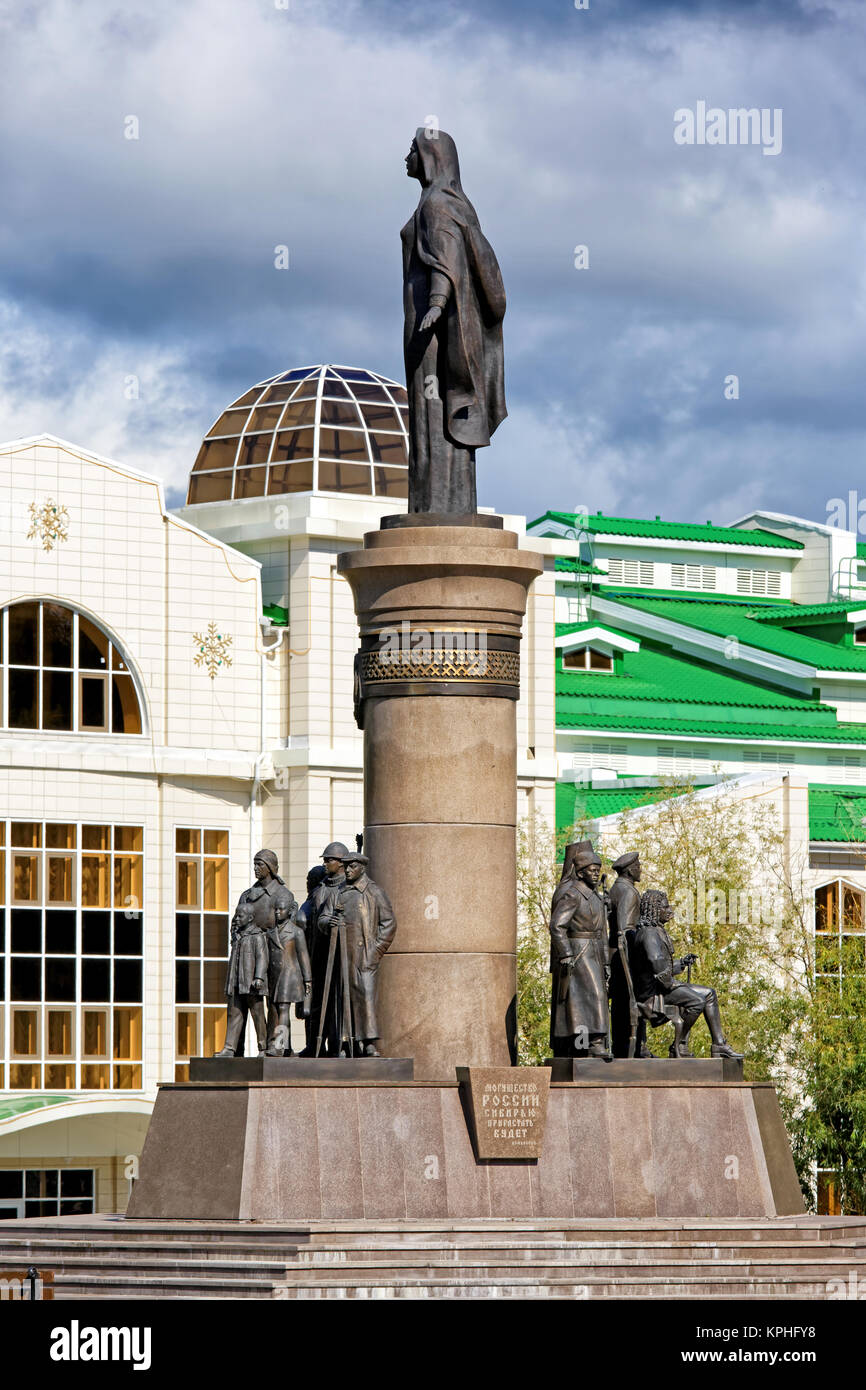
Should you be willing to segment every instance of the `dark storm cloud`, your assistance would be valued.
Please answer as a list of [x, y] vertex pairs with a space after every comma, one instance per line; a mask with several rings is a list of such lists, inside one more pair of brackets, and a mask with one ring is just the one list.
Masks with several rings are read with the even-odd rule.
[[[6, 214], [1, 236], [3, 436], [48, 429], [182, 484], [201, 436], [226, 403], [256, 380], [288, 366], [330, 360], [401, 374], [400, 229], [418, 195], [401, 164], [414, 127], [433, 115], [458, 139], [465, 184], [502, 264], [510, 303], [505, 327], [509, 417], [479, 462], [482, 502], [534, 514], [551, 505], [721, 519], [757, 504], [824, 517], [825, 498], [857, 485], [863, 449], [860, 397], [865, 361], [861, 102], [857, 69], [864, 19], [857, 4], [629, 3], [439, 6], [432, 26], [429, 5], [238, 5], [222, 0], [176, 8], [161, 0], [149, 7], [45, 4], [6, 18], [7, 105], [0, 168]], [[759, 147], [679, 147], [673, 140], [674, 111], [697, 103], [783, 109], [783, 152], [766, 157]], [[740, 400], [725, 400], [724, 379], [740, 376]], [[275, 247], [289, 246], [290, 270], [275, 270]], [[589, 269], [574, 269], [576, 245], [589, 246]]]

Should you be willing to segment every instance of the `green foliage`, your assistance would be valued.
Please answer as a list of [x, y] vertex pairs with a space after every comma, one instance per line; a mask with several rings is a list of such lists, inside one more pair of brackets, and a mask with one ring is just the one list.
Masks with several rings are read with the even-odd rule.
[[[813, 1209], [816, 1199], [813, 1164], [838, 1172], [846, 1213], [866, 1212], [866, 983], [863, 935], [845, 937], [841, 979], [816, 977], [811, 885], [806, 882], [807, 865], [797, 861], [779, 824], [775, 806], [760, 793], [750, 800], [720, 787], [713, 796], [700, 796], [689, 786], [670, 781], [670, 796], [650, 814], [624, 812], [614, 833], [596, 846], [607, 867], [626, 848], [639, 851], [643, 873], [640, 888], [663, 888], [677, 912], [670, 931], [678, 952], [693, 951], [699, 958], [691, 979], [716, 988], [728, 1040], [746, 1056], [746, 1078], [775, 1083], [804, 1193]], [[564, 842], [588, 837], [588, 826], [578, 823], [557, 843], [543, 820], [537, 818], [518, 827], [518, 1017], [520, 1062], [538, 1064], [549, 1052], [549, 909]], [[818, 967], [824, 972], [838, 967], [839, 944], [830, 939], [822, 948]], [[694, 1053], [708, 1056], [710, 1040], [704, 1023], [697, 1024], [689, 1040]], [[668, 1027], [649, 1032], [650, 1047], [665, 1056], [673, 1031]]]
[[550, 984], [549, 968], [550, 940], [548, 926], [551, 899], [558, 877], [554, 836], [543, 817], [537, 816], [521, 823], [518, 828], [517, 860], [518, 930], [517, 964], [518, 976], [518, 1061], [524, 1065], [540, 1065], [550, 1054], [549, 1036]]

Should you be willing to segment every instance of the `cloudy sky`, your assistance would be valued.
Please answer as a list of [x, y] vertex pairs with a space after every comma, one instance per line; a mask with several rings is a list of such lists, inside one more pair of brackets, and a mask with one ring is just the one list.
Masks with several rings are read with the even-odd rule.
[[[434, 119], [458, 141], [464, 185], [501, 263], [509, 301], [505, 327], [508, 418], [479, 460], [479, 501], [532, 516], [549, 507], [724, 522], [758, 505], [826, 520], [829, 499], [866, 489], [864, 462], [864, 57], [866, 6], [858, 0], [592, 0], [581, 10], [570, 0], [436, 0], [151, 0], [114, 5], [93, 0], [2, 0], [0, 15], [3, 141], [0, 145], [0, 438], [52, 432], [161, 476], [178, 502], [201, 437], [224, 406], [255, 381], [289, 367], [328, 360], [402, 375], [400, 229], [418, 198], [401, 162], [416, 126]], [[674, 113], [697, 106], [781, 110], [782, 151], [767, 156], [760, 145], [677, 144]], [[289, 270], [275, 269], [274, 247], [289, 246]], [[739, 378], [739, 399], [725, 399], [725, 379]], [[575, 246], [588, 247], [589, 267], [575, 268]]]

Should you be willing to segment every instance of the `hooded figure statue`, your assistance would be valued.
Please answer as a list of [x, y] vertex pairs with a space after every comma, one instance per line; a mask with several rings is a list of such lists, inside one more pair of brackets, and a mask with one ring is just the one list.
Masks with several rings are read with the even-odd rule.
[[409, 513], [474, 514], [476, 510], [475, 449], [489, 445], [491, 436], [506, 415], [502, 331], [506, 299], [496, 256], [481, 231], [476, 213], [462, 189], [456, 145], [446, 131], [418, 129], [406, 160], [407, 175], [418, 179], [423, 187], [417, 209], [402, 230], [404, 285], [404, 348], [409, 416]]

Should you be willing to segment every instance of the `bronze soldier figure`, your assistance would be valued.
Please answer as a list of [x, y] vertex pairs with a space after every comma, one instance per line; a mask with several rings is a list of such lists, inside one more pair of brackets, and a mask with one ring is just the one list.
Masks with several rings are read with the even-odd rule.
[[622, 855], [611, 865], [618, 875], [609, 892], [609, 925], [611, 1028], [612, 1050], [615, 1057], [653, 1057], [646, 1045], [646, 1020], [639, 1016], [633, 989], [629, 955], [640, 916], [640, 894], [637, 885], [642, 874], [638, 853], [633, 851]]
[[596, 890], [602, 862], [587, 841], [567, 848], [568, 877], [564, 876], [554, 895], [550, 925], [552, 990], [551, 1023], [551, 1045], [554, 1056], [585, 1055], [607, 1057], [608, 1016], [607, 983], [609, 976], [606, 915], [603, 901]]
[[331, 972], [331, 999], [339, 979], [344, 992], [342, 1011], [336, 1007], [331, 1010], [341, 1025], [341, 1041], [352, 1055], [376, 1057], [380, 1055], [377, 1045], [379, 1033], [376, 1011], [376, 989], [379, 964], [394, 939], [396, 923], [391, 905], [385, 893], [366, 873], [368, 857], [359, 852], [347, 852], [343, 860], [346, 880], [333, 912], [320, 914], [319, 921], [337, 935], [336, 950], [340, 962]]
[[669, 1051], [670, 1057], [692, 1057], [688, 1044], [688, 1036], [695, 1022], [704, 1015], [712, 1038], [711, 1056], [718, 1058], [742, 1058], [727, 1042], [724, 1036], [716, 993], [713, 989], [677, 981], [676, 977], [697, 961], [697, 957], [690, 953], [680, 958], [675, 957], [673, 945], [665, 924], [673, 919], [674, 912], [665, 893], [658, 890], [649, 890], [640, 897], [640, 923], [635, 934], [634, 953], [634, 987], [641, 1011], [653, 1026], [674, 1022], [675, 1037]]
[[319, 1034], [323, 1034], [325, 1055], [340, 1055], [340, 1011], [334, 1014], [333, 1003], [341, 1004], [341, 996], [335, 1000], [329, 988], [332, 1008], [322, 1017], [324, 988], [330, 947], [330, 921], [341, 891], [345, 884], [343, 857], [350, 852], [343, 842], [331, 842], [322, 853], [324, 875], [311, 894], [312, 902], [307, 914], [312, 982], [311, 1004], [307, 1035], [306, 1055], [314, 1055]]
[[[310, 962], [311, 974], [315, 933], [314, 923], [315, 891], [327, 876], [327, 871], [323, 863], [311, 867], [306, 876], [306, 898], [298, 910], [298, 919], [303, 928]], [[296, 1016], [304, 1018], [306, 1042], [302, 1055], [311, 1055], [315, 1044], [315, 1034], [313, 1034], [311, 1048], [311, 1030], [312, 996], [306, 1006], [296, 1006]], [[302, 1013], [298, 1012], [298, 1007], [302, 1007]]]
[[232, 945], [225, 986], [228, 1003], [227, 1029], [224, 1047], [214, 1055], [221, 1057], [234, 1057], [242, 1046], [248, 1012], [252, 1013], [258, 1041], [258, 1050], [260, 1055], [265, 1051], [266, 1031], [264, 1000], [267, 994], [268, 952], [265, 934], [256, 922], [254, 904], [239, 902], [232, 921]]

